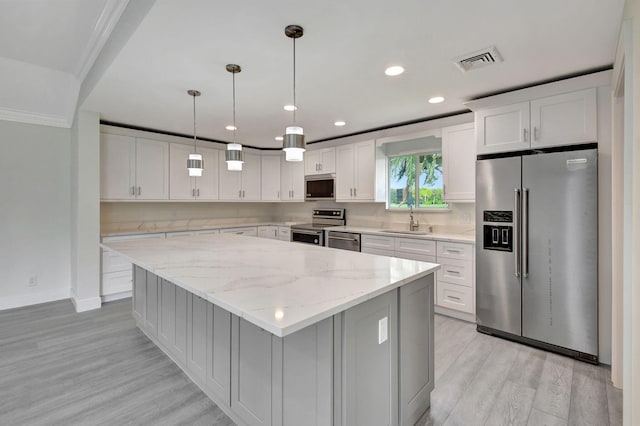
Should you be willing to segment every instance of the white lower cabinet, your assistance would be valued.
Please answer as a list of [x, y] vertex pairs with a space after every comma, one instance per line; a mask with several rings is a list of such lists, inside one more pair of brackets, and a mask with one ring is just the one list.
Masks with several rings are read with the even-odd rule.
[[[455, 242], [430, 240], [422, 238], [410, 238], [362, 234], [361, 251], [366, 253], [396, 257], [442, 264], [441, 269], [436, 272], [436, 293], [435, 302], [436, 306], [463, 313], [465, 319], [473, 319], [466, 314], [475, 314], [474, 250], [472, 244]], [[441, 313], [451, 314], [450, 310]]]
[[232, 233], [240, 235], [252, 236], [257, 237], [258, 235], [258, 231], [256, 226], [251, 226], [253, 227], [244, 227], [226, 228], [220, 229], [220, 233]]
[[[102, 249], [102, 259], [101, 289], [100, 294], [103, 302], [106, 302], [132, 296], [131, 295], [133, 278], [132, 273], [132, 264], [125, 258], [111, 251]], [[165, 233], [155, 233], [153, 234], [127, 235], [121, 236], [102, 237], [102, 242], [108, 242], [121, 241], [135, 239], [142, 239], [165, 238]]]
[[265, 225], [261, 226], [258, 226], [258, 237], [262, 238], [273, 239], [278, 239], [278, 226], [270, 225]]
[[278, 229], [278, 239], [282, 241], [291, 241], [291, 228], [287, 226], [279, 226]]

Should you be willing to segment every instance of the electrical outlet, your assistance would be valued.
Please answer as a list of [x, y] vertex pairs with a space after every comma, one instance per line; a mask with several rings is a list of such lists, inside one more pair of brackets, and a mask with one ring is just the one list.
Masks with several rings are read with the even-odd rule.
[[388, 338], [388, 317], [385, 317], [379, 320], [378, 329], [378, 343], [381, 344], [385, 342]]
[[38, 285], [38, 276], [36, 273], [29, 278], [28, 285], [30, 287], [34, 287]]

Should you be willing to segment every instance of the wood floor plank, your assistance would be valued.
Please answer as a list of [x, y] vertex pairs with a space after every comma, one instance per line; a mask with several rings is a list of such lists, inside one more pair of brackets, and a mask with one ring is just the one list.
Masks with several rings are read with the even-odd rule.
[[573, 371], [574, 361], [569, 358], [551, 353], [549, 353], [546, 358], [536, 395], [533, 407], [564, 420], [568, 420], [571, 396]]
[[563, 419], [554, 416], [545, 412], [539, 410], [535, 408], [532, 408], [527, 425], [528, 426], [567, 426], [567, 421]]
[[490, 414], [496, 400], [501, 392], [509, 372], [517, 356], [519, 348], [512, 343], [498, 338], [487, 336], [491, 341], [492, 350], [473, 379], [467, 387], [444, 424], [448, 426], [459, 425], [483, 425]]
[[607, 376], [606, 387], [608, 407], [609, 422], [611, 426], [617, 426], [622, 425], [623, 421], [622, 416], [622, 390], [614, 387], [609, 379], [610, 375], [610, 370]]
[[524, 345], [519, 345], [519, 353], [508, 375], [508, 380], [526, 387], [537, 389], [542, 375], [545, 361], [547, 356], [547, 352]]
[[602, 404], [602, 401], [607, 401], [606, 386], [602, 372], [603, 368], [580, 362], [574, 362], [570, 408], [568, 424], [576, 426], [609, 426], [609, 417], [607, 404]]
[[488, 426], [501, 426], [505, 425], [523, 426], [527, 425], [527, 423], [535, 395], [535, 389], [509, 380], [506, 380], [485, 424]]

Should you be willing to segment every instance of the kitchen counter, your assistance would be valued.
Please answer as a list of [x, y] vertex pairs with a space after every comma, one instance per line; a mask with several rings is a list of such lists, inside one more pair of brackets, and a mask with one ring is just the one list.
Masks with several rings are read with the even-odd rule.
[[223, 234], [216, 234], [163, 239], [123, 241], [104, 243], [100, 245], [124, 256], [133, 263], [238, 316], [280, 337], [287, 335], [419, 278], [433, 273], [440, 268], [438, 264], [331, 249], [309, 245]]
[[198, 231], [212, 229], [219, 229], [260, 226], [291, 226], [302, 222], [289, 221], [285, 222], [272, 221], [262, 222], [236, 223], [221, 223], [213, 221], [200, 221], [181, 220], [179, 221], [169, 221], [161, 222], [141, 223], [133, 227], [127, 227], [124, 229], [113, 229], [106, 231], [101, 231], [101, 237], [132, 235], [189, 231]]
[[393, 232], [394, 228], [387, 230], [372, 228], [346, 225], [348, 226], [332, 227], [327, 229], [334, 231], [352, 232], [362, 234], [377, 235], [395, 237], [401, 237], [434, 240], [470, 243], [475, 243], [475, 230], [460, 234], [456, 233], [440, 233], [436, 232], [423, 234], [411, 233], [401, 230], [397, 230], [397, 232]]

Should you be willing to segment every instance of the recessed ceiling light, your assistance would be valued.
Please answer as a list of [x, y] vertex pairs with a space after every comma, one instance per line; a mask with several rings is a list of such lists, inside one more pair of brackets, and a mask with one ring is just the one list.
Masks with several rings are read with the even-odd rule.
[[276, 136], [274, 139], [277, 141], [281, 141], [283, 140], [283, 136]]
[[334, 124], [334, 125], [339, 127], [347, 125], [345, 121], [336, 121]]
[[225, 128], [230, 131], [237, 130], [237, 128], [235, 126], [231, 125], [227, 125]]
[[385, 70], [385, 74], [389, 76], [396, 76], [401, 74], [405, 71], [403, 67], [401, 66], [390, 66]]
[[435, 96], [437, 97], [433, 97], [428, 100], [429, 103], [435, 104], [443, 102], [445, 100], [444, 98], [440, 96]]
[[292, 111], [297, 110], [297, 107], [293, 105], [285, 105], [284, 108], [284, 110], [288, 111]]

